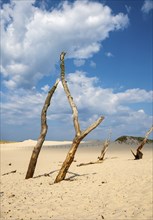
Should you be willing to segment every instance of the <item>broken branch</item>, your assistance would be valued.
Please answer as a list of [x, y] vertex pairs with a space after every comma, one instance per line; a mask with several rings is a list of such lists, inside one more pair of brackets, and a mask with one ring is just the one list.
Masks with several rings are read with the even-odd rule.
[[2, 174], [2, 176], [7, 175], [12, 173], [16, 173], [16, 170], [15, 170]]

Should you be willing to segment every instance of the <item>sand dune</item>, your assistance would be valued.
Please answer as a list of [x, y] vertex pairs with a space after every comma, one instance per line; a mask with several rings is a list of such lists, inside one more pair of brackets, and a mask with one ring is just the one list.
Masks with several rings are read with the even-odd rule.
[[[152, 196], [152, 145], [145, 145], [143, 150], [144, 156], [142, 160], [135, 161], [129, 149], [131, 146], [119, 144], [111, 144], [106, 155], [106, 159], [102, 164], [98, 164], [78, 167], [76, 165], [83, 162], [95, 161], [100, 154], [101, 146], [97, 146], [86, 145], [80, 146], [75, 157], [76, 162], [73, 163], [66, 177], [67, 179], [57, 184], [53, 184], [54, 180], [61, 165], [68, 151], [68, 147], [61, 147], [71, 142], [45, 142], [39, 157], [35, 173], [35, 178], [31, 179], [25, 180], [25, 176], [32, 151], [35, 141], [30, 140], [20, 143], [5, 144], [1, 146], [1, 219], [21, 219], [25, 220], [29, 219], [42, 220], [54, 219], [59, 220], [70, 220], [74, 219], [81, 220], [96, 220], [94, 219], [122, 220], [126, 219], [131, 220], [149, 220], [153, 219], [152, 212], [153, 205]], [[5, 175], [2, 174], [15, 170], [16, 173]]]
[[[16, 148], [20, 147], [18, 148], [29, 147], [34, 147], [36, 145], [37, 141], [36, 140], [32, 140], [31, 139], [27, 140], [20, 142], [9, 143], [1, 144], [1, 149], [5, 150], [6, 149], [12, 149]], [[61, 145], [59, 146], [70, 144], [73, 142], [69, 141], [44, 141], [43, 146], [56, 146]]]

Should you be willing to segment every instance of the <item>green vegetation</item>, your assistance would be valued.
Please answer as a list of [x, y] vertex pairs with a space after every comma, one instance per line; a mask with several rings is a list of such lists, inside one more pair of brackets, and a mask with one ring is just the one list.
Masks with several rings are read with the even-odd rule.
[[[118, 138], [114, 141], [118, 142], [117, 141], [121, 143], [125, 143], [129, 141], [130, 140], [136, 141], [139, 142], [143, 141], [144, 137], [140, 137], [130, 136], [122, 136]], [[153, 140], [149, 139], [148, 138], [147, 143], [153, 143]]]

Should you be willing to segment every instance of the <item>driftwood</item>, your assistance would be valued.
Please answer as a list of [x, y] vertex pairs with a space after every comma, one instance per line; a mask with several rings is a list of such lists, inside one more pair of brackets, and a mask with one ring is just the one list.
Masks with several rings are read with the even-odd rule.
[[26, 176], [25, 178], [28, 179], [33, 177], [37, 161], [38, 157], [44, 141], [46, 136], [47, 132], [48, 129], [46, 116], [48, 107], [50, 106], [50, 102], [53, 95], [56, 89], [59, 82], [59, 80], [57, 80], [54, 85], [49, 91], [44, 104], [41, 114], [41, 130], [40, 135], [37, 141], [37, 143], [33, 150], [29, 165]]
[[60, 64], [61, 70], [61, 79], [63, 87], [72, 110], [73, 117], [73, 121], [75, 132], [75, 136], [72, 143], [71, 147], [66, 157], [65, 161], [64, 161], [60, 170], [55, 180], [55, 183], [59, 182], [63, 180], [64, 180], [70, 166], [74, 159], [74, 156], [80, 143], [84, 137], [94, 129], [103, 121], [104, 117], [102, 116], [95, 122], [85, 130], [83, 131], [81, 131], [78, 118], [78, 111], [76, 106], [74, 102], [66, 82], [65, 77], [65, 69], [64, 58], [66, 53], [62, 52], [60, 56], [61, 66]]
[[14, 173], [16, 173], [16, 170], [15, 170], [2, 174], [2, 176], [7, 175]]
[[104, 161], [104, 157], [108, 149], [109, 144], [110, 142], [111, 134], [110, 132], [108, 139], [106, 139], [103, 145], [103, 147], [101, 151], [101, 155], [99, 156], [97, 161], [85, 163], [82, 163], [77, 165], [78, 167], [81, 166], [89, 165], [94, 164], [98, 164], [103, 162]]
[[97, 161], [85, 163], [81, 163], [77, 165], [77, 167], [89, 165], [102, 163], [104, 161], [100, 160], [97, 160]]
[[143, 155], [143, 152], [142, 154], [141, 150], [146, 143], [148, 138], [148, 137], [153, 130], [153, 125], [147, 132], [144, 139], [143, 140], [138, 147], [136, 151], [136, 154], [134, 153], [132, 149], [131, 150], [132, 153], [135, 158], [135, 160], [142, 159]]
[[99, 162], [100, 161], [104, 160], [104, 157], [108, 149], [108, 147], [110, 143], [111, 136], [111, 132], [110, 130], [109, 137], [105, 140], [102, 151], [101, 150], [101, 154], [98, 158]]

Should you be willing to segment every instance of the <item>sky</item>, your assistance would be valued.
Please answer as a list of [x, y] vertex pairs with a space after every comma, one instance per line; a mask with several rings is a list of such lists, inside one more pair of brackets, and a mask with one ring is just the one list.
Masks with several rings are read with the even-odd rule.
[[[153, 90], [152, 67], [153, 50], [152, 43], [153, 36], [152, 25], [153, 0], [73, 0], [69, 1], [51, 0], [17, 0], [15, 1], [1, 0], [1, 67], [0, 71], [1, 77], [1, 139], [5, 140], [22, 141], [26, 139], [37, 139], [40, 133], [40, 117], [42, 108], [49, 89], [54, 85], [56, 79], [60, 77], [60, 52], [66, 51], [65, 64], [65, 72], [68, 85], [79, 112], [79, 121], [82, 131], [90, 125], [102, 115], [106, 118], [98, 127], [87, 136], [86, 140], [91, 140], [95, 139], [100, 140], [106, 139], [111, 129], [113, 140], [123, 135], [144, 136], [146, 132], [151, 126], [153, 122], [152, 112]], [[72, 140], [75, 134], [73, 124], [72, 112], [62, 86], [60, 82], [52, 98], [50, 106], [47, 113], [48, 132], [46, 138], [48, 140]]]

